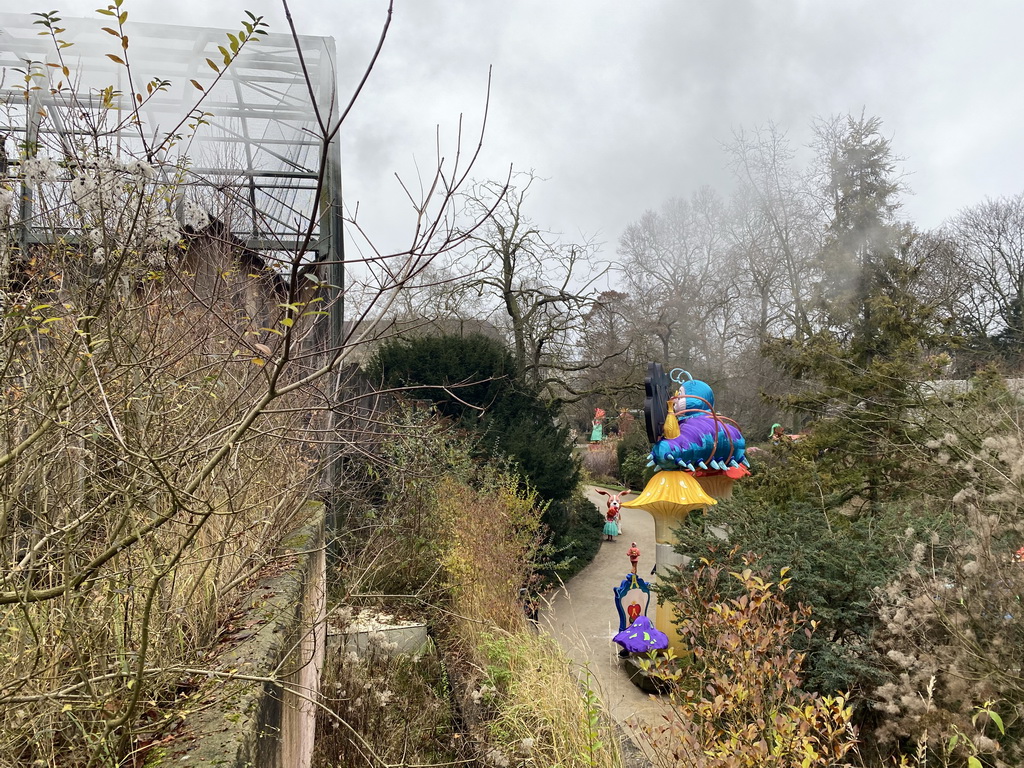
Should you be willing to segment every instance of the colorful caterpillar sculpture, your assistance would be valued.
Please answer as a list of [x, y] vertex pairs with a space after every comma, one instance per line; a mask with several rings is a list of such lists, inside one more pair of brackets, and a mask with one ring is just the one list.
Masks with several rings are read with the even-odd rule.
[[[691, 472], [723, 472], [740, 467], [750, 467], [745, 455], [745, 441], [739, 429], [714, 411], [714, 395], [710, 386], [703, 381], [695, 380], [685, 371], [674, 369], [668, 377], [679, 386], [679, 393], [667, 400], [674, 410], [670, 417], [665, 407], [666, 417], [678, 419], [678, 430], [664, 427], [653, 443], [648, 464], [662, 470], [685, 470]], [[677, 374], [685, 374], [688, 380], [681, 380]]]

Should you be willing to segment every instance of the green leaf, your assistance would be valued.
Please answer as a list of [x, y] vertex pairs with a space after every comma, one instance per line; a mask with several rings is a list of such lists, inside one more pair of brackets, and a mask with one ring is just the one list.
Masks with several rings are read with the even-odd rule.
[[1005, 731], [1003, 721], [1000, 715], [994, 711], [989, 709], [985, 711], [989, 717], [996, 725], [1000, 732], [1000, 734], [1005, 735]]
[[216, 73], [220, 74], [220, 69], [216, 63], [207, 57], [206, 62]]
[[981, 762], [976, 756], [968, 756], [968, 768], [984, 768]]

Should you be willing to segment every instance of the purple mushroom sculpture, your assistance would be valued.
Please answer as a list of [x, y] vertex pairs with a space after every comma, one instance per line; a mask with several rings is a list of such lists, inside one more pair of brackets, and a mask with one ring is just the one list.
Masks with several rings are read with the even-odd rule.
[[613, 641], [619, 644], [626, 651], [632, 653], [644, 653], [654, 650], [665, 649], [669, 643], [668, 636], [654, 627], [649, 618], [642, 614], [634, 620], [627, 628], [614, 636]]

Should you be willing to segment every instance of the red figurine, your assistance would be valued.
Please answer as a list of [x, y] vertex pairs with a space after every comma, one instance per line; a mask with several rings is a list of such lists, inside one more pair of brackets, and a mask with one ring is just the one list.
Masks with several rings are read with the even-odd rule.
[[637, 571], [638, 562], [640, 555], [640, 551], [637, 546], [636, 542], [632, 542], [626, 553], [631, 563], [632, 569], [632, 573], [636, 575]]

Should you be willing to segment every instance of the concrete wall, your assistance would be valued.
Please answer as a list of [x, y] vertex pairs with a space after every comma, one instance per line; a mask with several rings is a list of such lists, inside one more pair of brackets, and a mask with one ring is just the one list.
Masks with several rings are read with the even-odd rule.
[[203, 705], [188, 717], [173, 741], [149, 754], [146, 766], [177, 764], [208, 768], [308, 768], [311, 762], [315, 721], [315, 705], [325, 652], [326, 575], [324, 505], [310, 502], [311, 522], [286, 540], [285, 550], [295, 555], [255, 585], [235, 626], [239, 628], [228, 648], [208, 666], [213, 674], [201, 689]]

